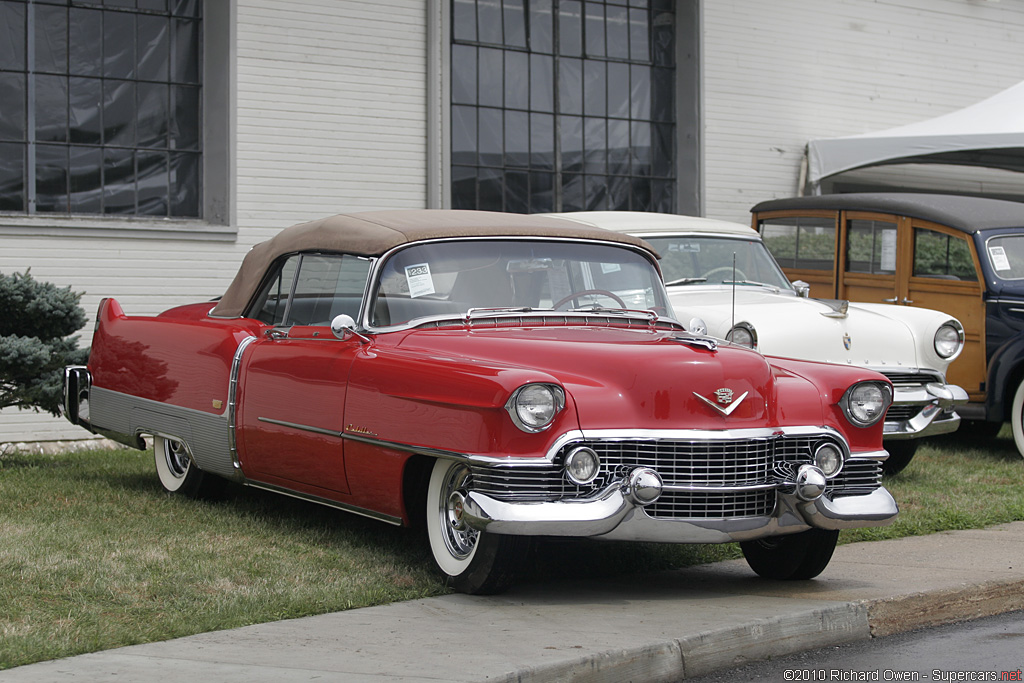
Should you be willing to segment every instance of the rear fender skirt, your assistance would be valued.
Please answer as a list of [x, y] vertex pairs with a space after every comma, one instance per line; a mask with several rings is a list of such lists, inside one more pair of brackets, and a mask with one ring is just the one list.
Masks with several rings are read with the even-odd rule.
[[202, 470], [236, 481], [241, 481], [243, 477], [232, 456], [228, 414], [218, 415], [192, 409], [175, 406], [93, 386], [90, 397], [91, 420], [94, 430], [109, 436], [119, 435], [115, 440], [131, 445], [143, 434], [158, 434], [185, 442], [197, 466]]

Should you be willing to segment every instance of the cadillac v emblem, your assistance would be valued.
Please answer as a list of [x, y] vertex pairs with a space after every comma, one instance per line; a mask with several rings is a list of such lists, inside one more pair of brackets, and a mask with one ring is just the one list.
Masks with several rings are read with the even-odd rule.
[[733, 401], [733, 390], [726, 388], [721, 388], [714, 392], [717, 402], [711, 400], [693, 391], [693, 395], [722, 415], [729, 416], [742, 402], [747, 396], [749, 392], [745, 392]]
[[850, 350], [852, 343], [851, 336], [847, 332], [843, 337], [843, 343], [846, 350]]

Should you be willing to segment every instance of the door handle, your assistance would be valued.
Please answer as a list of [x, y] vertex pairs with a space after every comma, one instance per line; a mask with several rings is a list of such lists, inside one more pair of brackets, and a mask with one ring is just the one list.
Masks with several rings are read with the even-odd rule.
[[896, 303], [898, 300], [898, 298], [888, 298], [883, 300], [884, 303]]
[[905, 305], [909, 305], [914, 303], [913, 300], [909, 300], [905, 296], [901, 302], [901, 303]]

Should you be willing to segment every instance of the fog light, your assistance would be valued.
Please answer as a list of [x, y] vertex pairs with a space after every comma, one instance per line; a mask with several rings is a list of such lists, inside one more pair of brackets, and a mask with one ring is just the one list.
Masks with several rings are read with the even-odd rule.
[[577, 447], [566, 456], [565, 465], [565, 472], [568, 479], [576, 485], [586, 485], [591, 483], [597, 476], [600, 466], [600, 461], [596, 452], [586, 447]]
[[843, 461], [843, 453], [835, 444], [829, 443], [824, 443], [816, 451], [814, 455], [814, 463], [822, 472], [826, 478], [832, 478], [842, 469]]

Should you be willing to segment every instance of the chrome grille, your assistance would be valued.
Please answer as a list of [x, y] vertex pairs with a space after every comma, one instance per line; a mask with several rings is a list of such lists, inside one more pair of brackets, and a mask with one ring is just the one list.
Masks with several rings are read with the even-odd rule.
[[909, 373], [891, 372], [882, 372], [890, 381], [895, 386], [922, 386], [925, 384], [939, 382], [943, 381], [941, 376], [930, 372]]
[[666, 492], [656, 501], [643, 509], [649, 516], [659, 519], [705, 519], [762, 516], [770, 515], [775, 507], [776, 495], [774, 489], [751, 491], [695, 492]]
[[885, 416], [885, 420], [890, 421], [902, 421], [911, 419], [921, 412], [923, 405], [902, 405], [900, 406], [890, 406]]
[[843, 470], [833, 479], [829, 483], [827, 493], [835, 497], [865, 495], [877, 489], [881, 485], [882, 473], [882, 463], [876, 460], [858, 459], [848, 459], [844, 465]]
[[658, 471], [666, 485], [739, 486], [769, 482], [772, 468], [772, 439], [760, 439], [712, 440], [638, 440], [606, 442], [598, 441], [583, 443], [597, 452], [605, 466], [614, 474], [627, 472], [638, 466], [650, 467]]
[[[764, 516], [772, 513], [776, 499], [775, 482], [792, 480], [799, 465], [812, 462], [814, 448], [830, 438], [823, 433], [803, 436], [773, 436], [743, 439], [633, 439], [574, 441], [564, 446], [552, 465], [516, 467], [473, 465], [472, 487], [482, 493], [506, 501], [542, 501], [585, 496], [595, 493], [637, 467], [650, 467], [659, 473], [667, 489], [655, 503], [645, 508], [647, 514], [658, 519], [701, 519]], [[877, 461], [850, 459], [837, 477], [829, 482], [828, 493], [833, 496], [864, 495], [880, 487], [881, 466]], [[596, 480], [588, 486], [575, 486], [564, 477], [561, 465], [566, 453], [581, 445], [597, 451], [603, 468]], [[671, 487], [708, 488], [700, 491], [671, 490]]]

